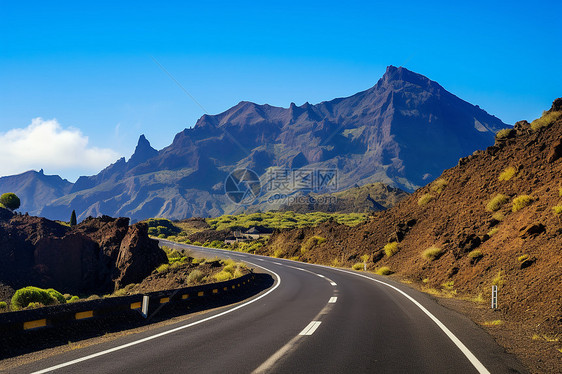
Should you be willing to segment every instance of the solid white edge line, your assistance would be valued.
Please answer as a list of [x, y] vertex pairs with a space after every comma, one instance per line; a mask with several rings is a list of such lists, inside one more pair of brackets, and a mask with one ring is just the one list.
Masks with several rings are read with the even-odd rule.
[[[307, 264], [308, 265], [338, 271], [362, 277], [381, 284], [391, 288], [403, 295], [426, 314], [449, 338], [461, 351], [467, 358], [480, 374], [491, 374], [486, 368], [466, 346], [436, 317], [418, 302], [413, 298], [398, 288], [380, 280], [357, 273], [332, 267], [316, 264]], [[283, 259], [283, 261], [298, 263], [297, 261]], [[296, 269], [306, 271], [308, 270], [287, 265]], [[331, 286], [337, 286], [334, 281]], [[219, 250], [226, 252], [233, 252], [226, 250]], [[256, 257], [260, 255], [252, 255]]]
[[392, 285], [374, 278], [368, 277], [367, 276], [349, 271], [334, 268], [334, 270], [362, 277], [384, 285], [393, 289], [401, 294], [409, 300], [426, 314], [447, 336], [461, 351], [467, 358], [480, 374], [491, 374], [486, 368], [466, 346], [436, 317], [415, 299], [400, 289]]
[[53, 366], [48, 368], [33, 372], [32, 374], [40, 374], [49, 372], [95, 358], [107, 354], [117, 351], [139, 344], [179, 331], [191, 327], [225, 315], [242, 308], [259, 300], [271, 293], [281, 284], [281, 277], [276, 273], [259, 265], [248, 262], [250, 264], [256, 266], [274, 274], [277, 279], [277, 284], [270, 290], [258, 297], [247, 302], [213, 316], [182, 326], [154, 335], [129, 343], [106, 350], [64, 363]]

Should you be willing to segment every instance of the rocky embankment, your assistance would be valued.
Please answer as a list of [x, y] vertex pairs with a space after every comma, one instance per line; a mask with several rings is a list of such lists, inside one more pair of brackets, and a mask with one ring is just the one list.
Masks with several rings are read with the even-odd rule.
[[63, 292], [76, 293], [103, 293], [112, 291], [127, 284], [140, 282], [159, 265], [167, 262], [166, 254], [158, 247], [158, 242], [149, 238], [146, 224], [140, 223], [130, 226], [128, 218], [113, 218], [106, 216], [98, 218], [89, 218], [72, 228], [44, 218], [18, 214], [14, 214], [8, 210], [0, 208], [0, 283], [15, 289], [26, 286], [51, 287]]

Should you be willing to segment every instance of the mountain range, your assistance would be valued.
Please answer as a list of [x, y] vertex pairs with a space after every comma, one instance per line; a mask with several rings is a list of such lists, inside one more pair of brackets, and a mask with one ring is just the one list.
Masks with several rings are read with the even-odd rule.
[[[126, 216], [136, 220], [152, 217], [179, 219], [195, 216], [215, 216], [247, 210], [276, 209], [285, 202], [284, 197], [310, 192], [321, 193], [340, 191], [357, 185], [379, 182], [411, 192], [431, 181], [444, 170], [457, 164], [459, 159], [493, 144], [496, 131], [508, 127], [501, 120], [450, 93], [436, 82], [402, 67], [389, 66], [375, 86], [349, 97], [339, 98], [313, 105], [308, 103], [298, 106], [293, 103], [287, 108], [256, 104], [244, 101], [218, 115], [203, 115], [192, 128], [185, 129], [177, 134], [170, 145], [158, 151], [142, 135], [130, 160], [122, 158], [96, 175], [80, 177], [74, 185], [58, 177], [35, 172], [0, 178], [0, 192], [13, 191], [23, 200], [21, 210], [55, 219], [67, 220], [74, 208], [79, 219], [106, 214], [114, 216]], [[249, 206], [242, 206], [228, 193], [232, 187], [250, 195]], [[252, 173], [235, 176], [233, 183], [228, 183], [229, 172], [248, 168]], [[329, 184], [319, 184], [320, 172], [327, 173]], [[274, 181], [277, 188], [269, 188]]]

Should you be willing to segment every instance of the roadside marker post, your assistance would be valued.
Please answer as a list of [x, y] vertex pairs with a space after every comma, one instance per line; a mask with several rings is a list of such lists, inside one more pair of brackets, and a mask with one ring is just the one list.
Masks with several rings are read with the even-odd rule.
[[497, 296], [497, 285], [493, 285], [492, 288], [492, 298], [491, 307], [492, 309], [496, 309], [497, 307], [497, 301], [498, 303]]
[[148, 315], [149, 297], [149, 296], [145, 295], [144, 297], [143, 295], [142, 308], [141, 313], [145, 319]]

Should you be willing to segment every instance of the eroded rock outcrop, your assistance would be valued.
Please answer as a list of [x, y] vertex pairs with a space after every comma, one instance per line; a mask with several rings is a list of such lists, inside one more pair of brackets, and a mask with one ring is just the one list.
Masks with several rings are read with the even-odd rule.
[[138, 282], [151, 273], [154, 268], [166, 261], [166, 257], [156, 241], [149, 238], [146, 224], [136, 224], [130, 227], [128, 218], [113, 218], [106, 216], [98, 218], [89, 218], [75, 227], [71, 228], [45, 218], [12, 214], [0, 208], [0, 281], [16, 288], [29, 285], [56, 288], [65, 292], [108, 292], [119, 286], [134, 282]]

